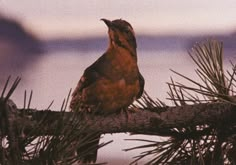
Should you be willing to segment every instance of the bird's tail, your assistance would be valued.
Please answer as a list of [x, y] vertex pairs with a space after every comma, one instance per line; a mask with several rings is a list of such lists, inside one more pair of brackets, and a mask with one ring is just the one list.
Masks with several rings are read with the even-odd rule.
[[80, 160], [81, 162], [86, 164], [87, 163], [95, 163], [97, 159], [97, 154], [99, 146], [99, 144], [100, 134], [97, 134], [92, 137], [94, 138], [89, 139], [89, 141], [84, 142], [85, 144], [81, 146], [83, 147], [77, 148], [77, 153], [80, 158]]

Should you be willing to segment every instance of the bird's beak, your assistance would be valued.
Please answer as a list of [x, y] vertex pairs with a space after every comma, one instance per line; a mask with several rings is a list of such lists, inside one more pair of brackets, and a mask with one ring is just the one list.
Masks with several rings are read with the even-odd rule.
[[100, 20], [104, 21], [104, 22], [108, 27], [109, 29], [111, 27], [112, 23], [111, 21], [103, 18]]

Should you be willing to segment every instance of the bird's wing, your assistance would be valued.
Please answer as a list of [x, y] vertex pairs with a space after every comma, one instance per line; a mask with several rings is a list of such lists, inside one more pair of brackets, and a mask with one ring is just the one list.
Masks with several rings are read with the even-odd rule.
[[97, 68], [92, 66], [90, 67], [89, 67], [85, 70], [83, 75], [80, 80], [78, 84], [78, 90], [81, 91], [85, 88], [96, 82], [98, 78], [99, 79], [101, 77], [98, 70], [95, 69]]
[[106, 72], [109, 70], [111, 70], [112, 67], [109, 60], [111, 60], [108, 58], [109, 54], [105, 53], [99, 58], [91, 65], [85, 70], [77, 85], [77, 86], [72, 94], [72, 98], [71, 105], [72, 107], [74, 103], [78, 102], [81, 96], [81, 93], [83, 89], [88, 87], [94, 83], [96, 83], [98, 79], [102, 78], [103, 77], [109, 78], [111, 76], [106, 74], [110, 72]]
[[77, 90], [81, 92], [82, 90], [90, 85], [95, 82], [102, 77], [113, 80], [117, 80], [121, 78], [121, 75], [114, 75], [111, 71], [113, 67], [111, 61], [110, 54], [107, 52], [106, 52], [84, 71], [84, 73], [79, 82], [77, 86], [78, 89]]
[[139, 82], [140, 88], [139, 92], [137, 96], [137, 98], [140, 98], [142, 95], [144, 91], [145, 80], [144, 79], [140, 72], [139, 73]]
[[84, 71], [84, 73], [80, 79], [75, 90], [74, 91], [72, 95], [73, 96], [78, 95], [76, 94], [81, 93], [83, 89], [89, 86], [97, 81], [101, 76], [99, 72], [99, 68], [98, 70], [96, 63], [93, 64]]
[[102, 77], [101, 62], [102, 62], [104, 57], [102, 55], [100, 58], [91, 65], [85, 70], [76, 87], [72, 94], [72, 99], [70, 104], [70, 108], [72, 109], [76, 109], [75, 107], [77, 106], [79, 101], [80, 101], [82, 92], [83, 89], [88, 87], [92, 84], [97, 82], [96, 81]]

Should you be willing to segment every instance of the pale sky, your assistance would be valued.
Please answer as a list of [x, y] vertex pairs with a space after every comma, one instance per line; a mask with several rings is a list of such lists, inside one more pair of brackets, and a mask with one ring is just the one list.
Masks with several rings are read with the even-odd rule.
[[139, 34], [197, 34], [220, 33], [229, 33], [236, 29], [236, 0], [128, 0], [120, 0], [116, 1], [108, 0], [71, 0], [67, 1], [63, 0], [39, 0], [35, 1], [29, 0], [22, 0], [18, 1], [14, 0], [0, 0], [0, 9], [4, 13], [22, 20], [24, 25], [37, 34], [44, 38], [63, 37], [91, 36], [104, 34], [107, 30], [104, 24], [100, 21], [100, 18], [114, 19], [121, 18], [126, 20], [131, 23], [135, 30]]

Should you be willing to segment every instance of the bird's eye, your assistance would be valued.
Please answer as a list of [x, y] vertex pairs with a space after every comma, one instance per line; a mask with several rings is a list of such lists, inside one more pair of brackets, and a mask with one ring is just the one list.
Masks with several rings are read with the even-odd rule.
[[126, 35], [127, 34], [131, 34], [130, 30], [125, 30]]

